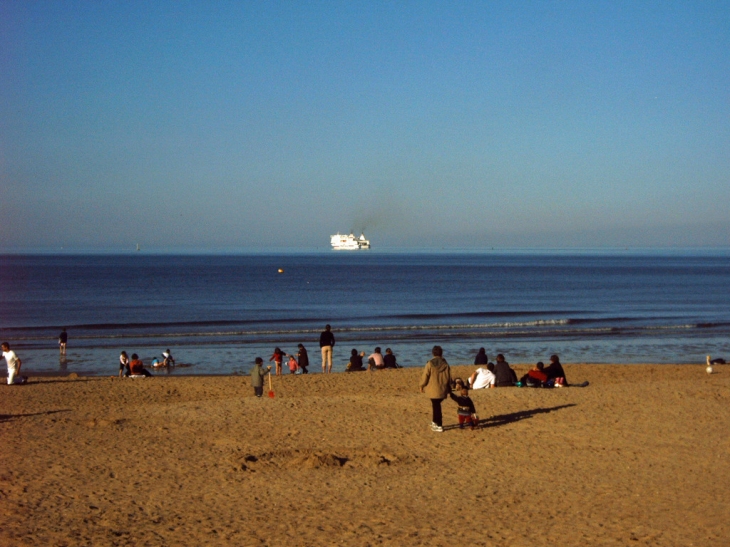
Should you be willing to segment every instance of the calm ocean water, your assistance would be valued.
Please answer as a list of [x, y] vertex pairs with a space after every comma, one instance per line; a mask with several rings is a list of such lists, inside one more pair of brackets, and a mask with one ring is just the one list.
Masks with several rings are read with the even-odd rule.
[[[442, 345], [451, 364], [470, 363], [480, 346], [490, 355], [503, 352], [510, 362], [536, 362], [558, 352], [564, 362], [684, 363], [703, 362], [706, 354], [730, 360], [730, 250], [710, 252], [549, 252], [416, 253], [402, 254], [370, 251], [214, 256], [150, 256], [140, 253], [121, 256], [0, 256], [0, 339], [9, 341], [22, 359], [28, 373], [78, 372], [84, 374], [116, 374], [119, 351], [136, 352], [148, 363], [169, 346], [179, 363], [191, 364], [172, 373], [225, 374], [248, 372], [256, 355], [268, 359], [275, 345], [292, 353], [300, 341], [309, 349], [313, 372], [319, 369], [318, 335], [325, 323], [331, 323], [336, 336], [335, 369], [343, 371], [352, 347], [370, 353], [376, 345], [392, 348], [403, 366], [422, 366], [434, 344]], [[69, 330], [69, 346], [66, 361], [59, 360], [56, 338], [63, 325]]]

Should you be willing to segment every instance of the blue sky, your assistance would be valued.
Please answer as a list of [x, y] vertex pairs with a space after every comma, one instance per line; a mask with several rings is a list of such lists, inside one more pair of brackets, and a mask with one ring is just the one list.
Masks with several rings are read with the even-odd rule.
[[0, 250], [68, 249], [129, 250], [139, 242], [145, 249], [218, 251], [262, 247], [324, 247], [334, 232], [364, 229], [376, 247], [527, 247], [730, 246], [730, 2], [24, 2], [0, 1]]

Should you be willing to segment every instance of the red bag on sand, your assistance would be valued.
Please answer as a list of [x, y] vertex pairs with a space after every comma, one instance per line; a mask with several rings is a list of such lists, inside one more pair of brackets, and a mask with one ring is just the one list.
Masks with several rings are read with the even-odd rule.
[[290, 356], [289, 360], [288, 365], [291, 372], [295, 372], [297, 371], [299, 367], [297, 362], [295, 358]]

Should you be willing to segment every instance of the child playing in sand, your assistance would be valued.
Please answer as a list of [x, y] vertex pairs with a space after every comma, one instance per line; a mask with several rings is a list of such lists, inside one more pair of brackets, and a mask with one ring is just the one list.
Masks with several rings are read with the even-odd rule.
[[294, 356], [287, 354], [288, 359], [289, 358], [288, 362], [288, 366], [291, 374], [296, 374], [296, 373], [299, 368], [299, 366]]
[[465, 424], [469, 424], [471, 429], [474, 430], [478, 424], [478, 417], [473, 402], [469, 396], [468, 388], [462, 387], [460, 391], [460, 395], [455, 395], [453, 392], [449, 394], [450, 398], [456, 402], [458, 406], [457, 413], [460, 428], [463, 429]]
[[280, 348], [276, 347], [273, 354], [268, 361], [274, 360], [276, 368], [276, 372], [275, 373], [277, 376], [282, 375], [282, 363], [284, 354]]
[[262, 366], [264, 360], [260, 357], [256, 357], [254, 367], [251, 372], [251, 384], [254, 389], [254, 393], [256, 397], [262, 397], [263, 391], [263, 379], [265, 374], [271, 372], [271, 366], [269, 366], [264, 370]]

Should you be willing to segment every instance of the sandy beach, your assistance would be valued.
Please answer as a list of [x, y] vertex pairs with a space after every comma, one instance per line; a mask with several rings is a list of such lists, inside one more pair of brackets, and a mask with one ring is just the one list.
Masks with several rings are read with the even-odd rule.
[[[4, 460], [0, 476], [0, 545], [66, 546], [257, 545], [493, 545], [497, 546], [592, 545], [718, 546], [730, 541], [730, 367], [718, 366], [714, 375], [706, 375], [703, 366], [565, 364], [569, 381], [591, 381], [588, 388], [539, 389], [507, 388], [475, 391], [471, 394], [483, 423], [477, 431], [456, 429], [456, 404], [444, 402], [445, 432], [430, 431], [430, 402], [417, 390], [421, 369], [274, 378], [274, 398], [255, 399], [247, 377], [160, 377], [142, 380], [110, 378], [33, 378], [27, 386], [0, 386], [0, 432]], [[452, 375], [465, 377], [474, 366], [453, 366]], [[519, 375], [527, 371], [528, 365], [515, 365]]]

